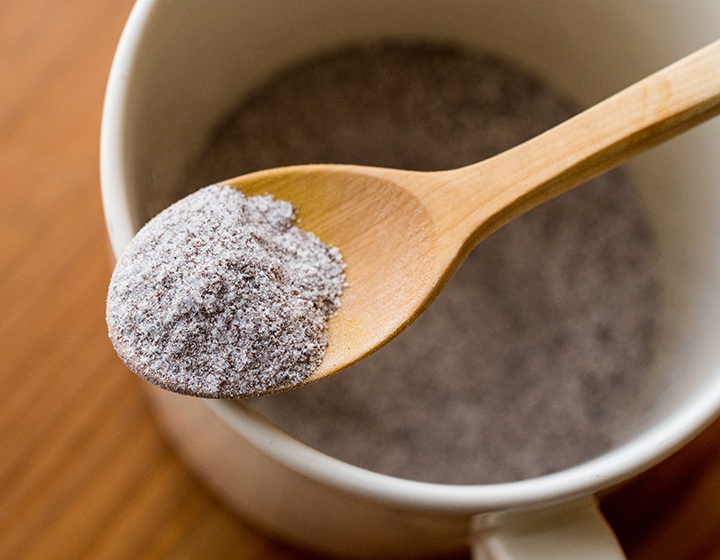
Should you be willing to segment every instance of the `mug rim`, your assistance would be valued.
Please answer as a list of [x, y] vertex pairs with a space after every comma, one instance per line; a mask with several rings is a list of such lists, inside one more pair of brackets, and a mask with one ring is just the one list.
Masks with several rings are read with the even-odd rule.
[[[207, 407], [224, 422], [263, 452], [291, 468], [331, 486], [386, 502], [407, 507], [459, 513], [474, 513], [512, 508], [530, 507], [568, 501], [609, 488], [655, 465], [685, 444], [720, 415], [720, 378], [693, 399], [689, 398], [669, 415], [627, 442], [587, 462], [544, 476], [504, 483], [465, 485], [423, 482], [382, 474], [348, 464], [304, 444], [277, 428], [258, 413], [233, 401], [205, 400]], [[131, 210], [124, 148], [126, 111], [129, 94], [129, 78], [133, 71], [138, 45], [143, 38], [147, 21], [159, 0], [136, 0], [121, 35], [110, 70], [103, 108], [100, 141], [100, 170], [102, 203], [109, 237], [116, 260], [137, 230]]]
[[204, 404], [227, 425], [264, 453], [297, 472], [339, 489], [403, 507], [466, 514], [512, 509], [524, 509], [571, 501], [610, 488], [655, 465], [676, 451], [717, 417], [717, 402], [720, 395], [720, 381], [692, 406], [682, 407], [632, 440], [588, 461], [560, 471], [537, 477], [503, 483], [462, 485], [411, 480], [376, 472], [344, 462], [307, 445], [285, 433], [256, 411], [238, 401], [205, 399]]

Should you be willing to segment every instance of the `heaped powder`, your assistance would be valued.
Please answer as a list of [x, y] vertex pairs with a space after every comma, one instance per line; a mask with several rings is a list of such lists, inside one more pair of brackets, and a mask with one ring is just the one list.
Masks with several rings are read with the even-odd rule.
[[111, 339], [121, 359], [138, 375], [164, 388], [191, 395], [230, 398], [276, 390], [301, 383], [321, 362], [327, 346], [326, 321], [339, 307], [344, 278], [342, 259], [337, 249], [326, 246], [314, 235], [293, 226], [294, 210], [291, 204], [268, 196], [246, 197], [230, 186], [214, 185], [202, 189], [169, 207], [144, 226], [127, 247], [113, 273], [107, 300], [107, 321]]
[[[250, 404], [288, 433], [329, 455], [372, 470], [418, 480], [452, 483], [491, 483], [537, 476], [583, 462], [607, 450], [632, 414], [650, 355], [657, 293], [652, 240], [628, 177], [618, 169], [533, 210], [481, 242], [432, 306], [400, 336], [375, 354], [333, 377], [290, 392], [250, 400]], [[479, 161], [515, 145], [572, 116], [577, 106], [527, 73], [497, 58], [476, 56], [446, 46], [393, 44], [339, 50], [288, 70], [249, 97], [223, 124], [191, 169], [182, 188], [195, 187], [262, 168], [301, 163], [356, 163], [424, 170], [448, 169]]]

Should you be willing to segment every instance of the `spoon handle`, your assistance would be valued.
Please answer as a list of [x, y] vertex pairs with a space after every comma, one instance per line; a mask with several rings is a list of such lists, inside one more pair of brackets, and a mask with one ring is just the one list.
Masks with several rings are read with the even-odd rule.
[[464, 222], [470, 230], [468, 238], [476, 242], [505, 223], [536, 206], [711, 118], [720, 114], [720, 41], [716, 41], [635, 84], [550, 130], [493, 158], [447, 173], [454, 188], [444, 190], [456, 200], [478, 202], [472, 213], [467, 211], [467, 204], [463, 203], [464, 210], [448, 218]]

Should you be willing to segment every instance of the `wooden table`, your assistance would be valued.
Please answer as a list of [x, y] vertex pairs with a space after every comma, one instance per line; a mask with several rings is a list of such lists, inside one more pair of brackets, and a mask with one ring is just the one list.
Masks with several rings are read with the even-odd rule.
[[[164, 442], [143, 400], [138, 380], [120, 364], [107, 338], [104, 321], [104, 297], [112, 264], [104, 229], [98, 180], [98, 142], [103, 92], [114, 49], [131, 6], [131, 0], [1, 0], [0, 5], [0, 377], [0, 549], [1, 559], [219, 559], [309, 558], [303, 554], [271, 542], [240, 521], [211, 496]], [[602, 505], [631, 559], [720, 559], [720, 423], [716, 423], [682, 452], [606, 498]]]

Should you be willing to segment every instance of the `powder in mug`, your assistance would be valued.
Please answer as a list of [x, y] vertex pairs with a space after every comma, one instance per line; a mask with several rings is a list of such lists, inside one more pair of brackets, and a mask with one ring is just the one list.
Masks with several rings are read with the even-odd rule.
[[[424, 481], [448, 483], [493, 483], [527, 478], [563, 469], [596, 456], [612, 446], [637, 407], [637, 399], [650, 357], [657, 291], [652, 237], [627, 174], [617, 169], [543, 205], [507, 225], [479, 244], [430, 308], [402, 334], [377, 353], [331, 378], [289, 392], [249, 400], [251, 405], [292, 436], [336, 458], [379, 472]], [[479, 161], [532, 137], [575, 114], [577, 106], [538, 79], [502, 59], [431, 44], [382, 44], [341, 49], [289, 68], [249, 96], [220, 126], [188, 173], [182, 188], [191, 188], [263, 168], [302, 163], [354, 163], [422, 170], [448, 169]]]
[[164, 388], [193, 395], [230, 398], [276, 390], [302, 382], [318, 367], [327, 348], [326, 321], [339, 308], [345, 270], [339, 251], [322, 243], [316, 236], [293, 225], [294, 209], [291, 204], [268, 196], [247, 197], [232, 187], [213, 184], [175, 203], [146, 224], [132, 240], [118, 262], [111, 279], [107, 301], [107, 321], [111, 339], [121, 359], [138, 375]]

